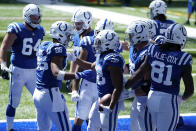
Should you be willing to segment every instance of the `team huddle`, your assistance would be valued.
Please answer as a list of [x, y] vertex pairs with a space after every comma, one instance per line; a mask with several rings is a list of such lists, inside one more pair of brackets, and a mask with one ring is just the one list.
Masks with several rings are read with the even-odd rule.
[[[0, 50], [0, 60], [2, 73], [2, 77], [9, 80], [9, 101], [6, 112], [7, 130], [11, 131], [15, 130], [13, 126], [16, 109], [19, 104], [23, 86], [25, 86], [33, 97], [34, 103], [37, 113], [37, 125], [39, 131], [50, 131], [52, 122], [59, 131], [81, 131], [81, 127], [84, 121], [87, 121], [87, 131], [115, 131], [119, 112], [124, 109], [124, 99], [135, 97], [130, 110], [131, 116], [130, 131], [172, 131], [176, 129], [179, 118], [179, 107], [186, 100], [192, 96], [194, 91], [194, 85], [192, 75], [192, 55], [182, 51], [186, 44], [187, 34], [185, 27], [166, 18], [167, 4], [161, 0], [153, 0], [149, 6], [151, 18], [146, 20], [139, 20], [131, 22], [125, 31], [125, 40], [121, 42], [118, 35], [115, 31], [113, 22], [108, 18], [101, 19], [96, 24], [94, 30], [91, 29], [92, 19], [92, 15], [90, 11], [83, 9], [77, 9], [72, 18], [73, 25], [65, 21], [57, 21], [50, 26], [50, 33], [51, 41], [45, 41], [41, 43], [45, 36], [45, 32], [42, 26], [40, 26], [42, 15], [39, 7], [34, 4], [29, 4], [24, 7], [23, 12], [24, 23], [11, 23], [3, 40]], [[76, 113], [72, 128], [69, 119], [69, 112], [66, 104], [66, 100], [61, 92], [63, 79], [66, 81], [66, 86], [72, 90], [71, 100], [76, 103]], [[120, 53], [124, 51], [129, 51], [129, 63], [125, 64], [124, 58]], [[186, 88], [181, 96], [180, 92], [180, 85], [181, 77]], [[7, 53], [11, 48], [10, 67], [7, 66]], [[67, 52], [67, 48], [70, 47], [70, 43], [73, 43], [73, 52]], [[70, 71], [66, 72], [67, 62], [70, 62]], [[130, 76], [127, 80], [125, 76], [127, 69]]]

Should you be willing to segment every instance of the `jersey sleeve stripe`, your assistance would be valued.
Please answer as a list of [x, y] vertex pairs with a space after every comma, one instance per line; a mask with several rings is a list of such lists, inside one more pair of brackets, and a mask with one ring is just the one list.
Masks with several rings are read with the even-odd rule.
[[152, 45], [151, 50], [151, 54], [150, 52], [151, 56], [153, 56], [153, 52], [154, 52], [155, 45]]
[[9, 25], [12, 26], [16, 32], [17, 34], [18, 32], [18, 30], [15, 24], [13, 23]]
[[181, 58], [178, 64], [179, 65], [181, 65], [183, 61], [183, 59], [184, 59], [186, 55], [189, 55], [186, 53], [184, 53]]
[[21, 32], [21, 29], [19, 25], [17, 24], [19, 23], [14, 23], [19, 31]]
[[191, 55], [188, 55], [188, 56], [185, 60], [183, 64], [183, 65], [187, 65], [186, 64], [189, 59], [190, 61]]

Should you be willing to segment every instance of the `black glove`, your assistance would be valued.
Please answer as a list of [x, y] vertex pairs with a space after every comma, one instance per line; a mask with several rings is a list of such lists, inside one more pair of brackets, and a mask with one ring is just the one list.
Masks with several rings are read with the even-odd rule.
[[6, 71], [1, 71], [2, 78], [8, 80], [9, 80], [9, 73]]

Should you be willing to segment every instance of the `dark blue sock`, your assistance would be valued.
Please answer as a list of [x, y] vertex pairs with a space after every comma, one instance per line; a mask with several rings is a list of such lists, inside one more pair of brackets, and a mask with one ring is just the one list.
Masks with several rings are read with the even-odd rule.
[[14, 108], [10, 105], [8, 105], [6, 112], [6, 116], [10, 117], [14, 117], [15, 115], [15, 108]]
[[72, 127], [72, 131], [81, 131], [81, 126], [77, 125], [74, 124]]

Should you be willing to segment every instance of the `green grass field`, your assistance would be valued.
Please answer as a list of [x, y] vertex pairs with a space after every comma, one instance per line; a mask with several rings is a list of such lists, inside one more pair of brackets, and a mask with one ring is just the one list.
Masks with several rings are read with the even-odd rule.
[[[0, 43], [1, 43], [8, 25], [12, 22], [23, 22], [22, 14], [22, 10], [24, 6], [24, 4], [2, 4], [0, 3], [0, 38]], [[24, 88], [22, 95], [20, 104], [16, 112], [16, 119], [29, 119], [36, 118], [36, 114], [32, 98], [30, 94], [27, 90], [28, 89]], [[65, 20], [69, 22], [70, 22], [72, 15], [72, 14], [55, 11], [42, 7], [41, 6], [42, 15], [43, 15], [41, 24], [47, 32], [48, 32], [50, 27], [52, 23], [58, 20]], [[131, 7], [111, 6], [100, 6], [90, 5], [88, 6], [93, 6], [96, 8], [100, 8], [105, 10], [109, 10], [122, 13], [144, 17], [146, 17], [147, 8], [143, 6], [141, 7], [134, 5], [134, 6], [130, 8]], [[0, 80], [0, 115], [0, 120], [5, 120], [5, 113], [8, 102], [8, 81], [1, 79]], [[196, 95], [194, 95], [191, 99], [186, 102], [185, 103], [181, 108], [181, 113], [196, 113], [196, 107], [195, 103], [196, 99]], [[182, 6], [176, 8], [172, 7], [167, 9], [173, 14], [171, 15], [176, 15], [177, 13], [181, 13], [180, 19], [174, 19], [179, 23], [183, 23], [184, 20], [185, 22], [186, 14], [186, 4], [183, 8]], [[66, 89], [62, 91], [67, 101], [67, 105], [70, 113], [70, 117], [74, 117], [75, 113], [75, 103], [72, 102], [68, 93]], [[122, 41], [124, 36], [124, 32], [127, 26], [115, 23], [115, 28], [116, 32], [118, 32], [121, 39]], [[126, 100], [125, 103], [125, 111], [121, 112], [120, 115], [128, 115], [132, 103], [132, 99], [130, 100]], [[186, 48], [196, 49], [196, 40], [192, 39], [188, 39], [187, 45]], [[196, 52], [190, 52], [193, 56], [193, 73], [196, 73]], [[127, 64], [128, 62], [128, 52], [124, 52], [123, 55], [126, 61]], [[48, 33], [45, 38], [44, 37], [44, 41], [49, 40], [50, 40]], [[94, 20], [92, 27], [93, 29], [97, 20]], [[182, 82], [181, 85], [181, 91], [183, 91], [184, 87]], [[196, 82], [196, 78], [194, 78], [194, 82]], [[131, 10], [135, 9], [134, 10], [136, 11], [129, 11]], [[176, 14], [173, 12], [177, 12]], [[75, 1], [77, 0], [72, 0]]]

